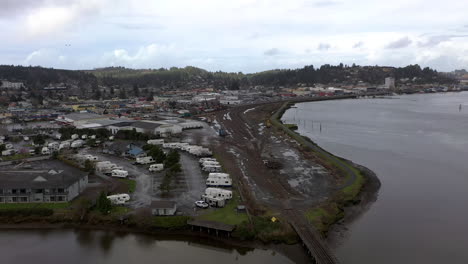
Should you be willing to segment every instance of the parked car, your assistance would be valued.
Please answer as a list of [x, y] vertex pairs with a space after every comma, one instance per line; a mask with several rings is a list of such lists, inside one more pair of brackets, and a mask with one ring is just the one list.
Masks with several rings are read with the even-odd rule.
[[201, 201], [196, 201], [195, 204], [197, 207], [202, 208], [208, 208], [209, 206], [206, 202], [199, 200]]

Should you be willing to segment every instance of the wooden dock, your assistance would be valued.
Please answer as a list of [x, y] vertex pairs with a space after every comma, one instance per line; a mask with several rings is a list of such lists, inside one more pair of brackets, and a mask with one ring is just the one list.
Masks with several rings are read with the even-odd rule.
[[304, 246], [309, 252], [312, 257], [317, 264], [336, 264], [340, 262], [338, 260], [331, 251], [322, 237], [311, 224], [307, 222], [301, 212], [293, 209], [284, 210], [284, 214], [291, 225], [297, 233], [301, 240]]

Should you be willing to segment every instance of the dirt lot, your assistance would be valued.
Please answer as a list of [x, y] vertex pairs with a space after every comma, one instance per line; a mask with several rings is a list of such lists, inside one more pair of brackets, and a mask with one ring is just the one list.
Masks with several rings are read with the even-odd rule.
[[[262, 210], [266, 207], [281, 210], [290, 207], [301, 210], [305, 210], [323, 201], [329, 197], [335, 179], [324, 167], [319, 164], [308, 154], [303, 152], [298, 148], [297, 143], [273, 127], [267, 129], [265, 122], [279, 106], [279, 104], [269, 104], [267, 105], [238, 107], [213, 114], [208, 117], [223, 126], [229, 134], [225, 137], [213, 136], [213, 130], [206, 129], [187, 133], [187, 137], [192, 138], [193, 142], [206, 141], [206, 138], [212, 138], [208, 142], [227, 170], [234, 177], [243, 194], [249, 201], [252, 210]], [[266, 160], [279, 163], [279, 168], [275, 169], [269, 168], [264, 164]]]

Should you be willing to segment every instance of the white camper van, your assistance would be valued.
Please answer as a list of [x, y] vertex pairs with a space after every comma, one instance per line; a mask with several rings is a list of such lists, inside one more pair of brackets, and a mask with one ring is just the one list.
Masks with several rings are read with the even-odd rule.
[[[227, 173], [226, 175], [213, 176], [209, 176], [206, 181], [206, 185], [208, 186], [217, 187], [231, 187], [232, 185], [232, 180]], [[223, 173], [210, 173], [210, 175], [215, 174], [225, 174]]]
[[41, 151], [42, 154], [45, 155], [50, 155], [51, 153], [49, 149], [47, 147], [43, 147]]
[[220, 166], [220, 163], [216, 161], [206, 161], [201, 164], [202, 167], [211, 166]]
[[63, 149], [67, 149], [70, 148], [70, 144], [71, 145], [69, 141], [63, 141], [63, 142], [59, 144], [59, 150]]
[[51, 150], [58, 150], [60, 145], [60, 143], [56, 142], [51, 142], [46, 146]]
[[199, 161], [200, 164], [202, 164], [206, 161], [218, 161], [214, 158], [200, 158]]
[[204, 195], [212, 197], [222, 198], [227, 200], [232, 199], [232, 191], [218, 188], [206, 188], [205, 193]]
[[164, 143], [164, 139], [152, 139], [154, 140], [149, 140], [148, 139], [147, 144], [152, 145], [163, 145]]
[[150, 164], [149, 171], [152, 172], [158, 172], [163, 170], [164, 168], [164, 164], [152, 164], [151, 166]]
[[10, 149], [2, 151], [2, 156], [9, 156], [15, 154], [15, 151], [13, 149]]
[[71, 143], [71, 148], [79, 148], [83, 146], [84, 145], [84, 141], [82, 140], [76, 140]]
[[221, 166], [217, 165], [211, 165], [207, 166], [204, 166], [202, 169], [202, 171], [211, 173], [216, 172], [221, 172], [222, 170]]
[[136, 159], [136, 163], [139, 164], [150, 164], [155, 162], [156, 161], [152, 158], [154, 157], [148, 156], [150, 157], [137, 157]]
[[111, 202], [112, 204], [117, 205], [122, 205], [127, 203], [130, 199], [130, 198], [129, 194], [125, 194], [125, 193], [123, 194], [118, 194], [107, 196], [107, 197]]
[[114, 169], [113, 171], [112, 169], [111, 176], [113, 177], [124, 178], [128, 177], [128, 171], [116, 169]]
[[202, 195], [201, 199], [207, 203], [212, 207], [224, 207], [226, 202], [226, 200], [222, 198], [213, 197], [205, 195]]

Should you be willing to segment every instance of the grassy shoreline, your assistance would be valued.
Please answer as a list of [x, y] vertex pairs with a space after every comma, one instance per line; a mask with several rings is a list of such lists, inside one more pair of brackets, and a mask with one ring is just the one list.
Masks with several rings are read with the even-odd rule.
[[289, 102], [285, 102], [270, 118], [270, 122], [276, 127], [298, 142], [303, 149], [313, 152], [323, 163], [336, 169], [343, 177], [341, 185], [335, 192], [332, 197], [317, 207], [309, 209], [305, 214], [307, 220], [317, 228], [321, 233], [326, 235], [332, 225], [340, 220], [344, 217], [344, 211], [345, 207], [359, 203], [359, 196], [366, 182], [366, 178], [363, 172], [351, 162], [342, 158], [336, 156], [321, 148], [314, 142], [310, 139], [299, 134], [291, 130], [292, 126], [281, 122], [281, 118], [285, 112], [295, 103]]

